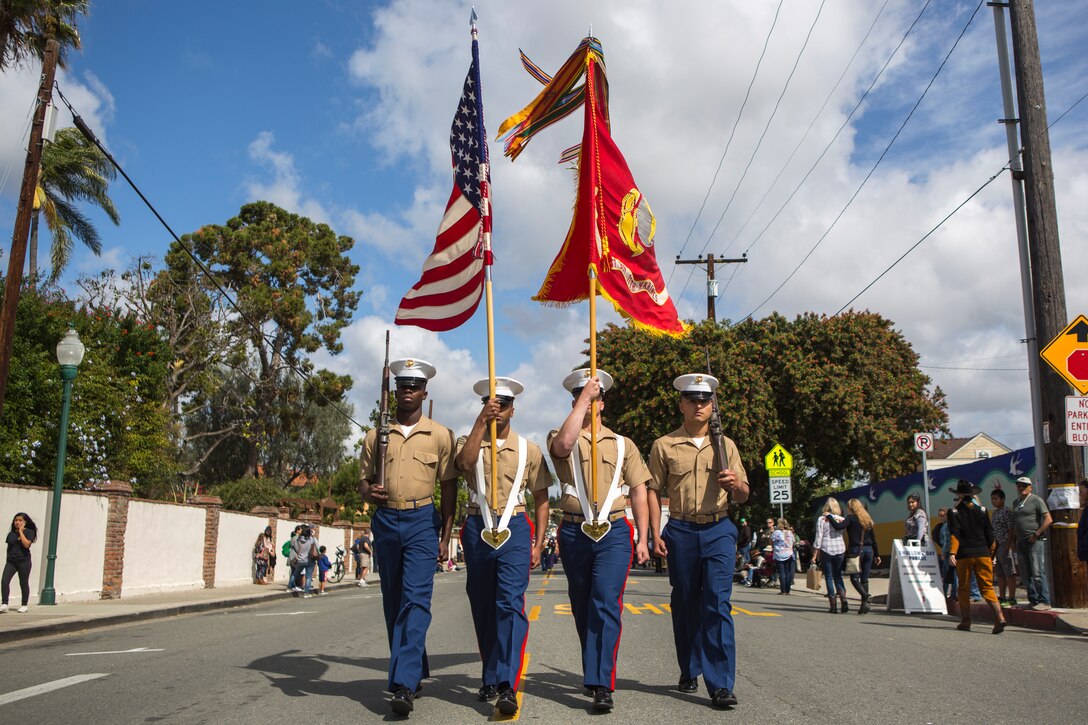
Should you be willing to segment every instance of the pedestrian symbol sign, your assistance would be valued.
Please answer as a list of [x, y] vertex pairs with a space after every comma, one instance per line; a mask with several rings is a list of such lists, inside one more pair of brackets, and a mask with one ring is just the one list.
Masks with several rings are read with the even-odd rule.
[[1082, 395], [1088, 395], [1088, 319], [1084, 315], [1080, 315], [1063, 330], [1040, 352], [1040, 356], [1071, 385]]
[[792, 456], [781, 444], [776, 444], [765, 457], [765, 467], [768, 471], [770, 476], [784, 476], [788, 477], [793, 467], [793, 461]]

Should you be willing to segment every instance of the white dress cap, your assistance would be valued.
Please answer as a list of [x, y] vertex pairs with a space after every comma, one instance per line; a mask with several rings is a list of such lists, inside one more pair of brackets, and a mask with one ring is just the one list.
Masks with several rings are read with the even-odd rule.
[[436, 370], [435, 366], [428, 362], [421, 360], [412, 358], [393, 360], [389, 365], [391, 374], [398, 380], [413, 380], [425, 383], [436, 375]]
[[[500, 397], [515, 398], [523, 392], [524, 386], [517, 380], [507, 377], [496, 377], [495, 380], [496, 385], [495, 392], [496, 397]], [[477, 381], [473, 386], [473, 392], [477, 395], [486, 398], [489, 394], [489, 378], [484, 378]]]
[[[590, 377], [590, 368], [583, 368], [574, 371], [567, 375], [563, 381], [563, 387], [572, 393], [583, 388]], [[614, 381], [611, 375], [602, 369], [598, 368], [596, 372], [601, 384], [602, 393], [608, 391], [613, 385]]]
[[709, 374], [699, 374], [688, 374], [679, 376], [675, 379], [673, 384], [675, 388], [683, 394], [700, 399], [710, 399], [720, 382], [715, 378]]

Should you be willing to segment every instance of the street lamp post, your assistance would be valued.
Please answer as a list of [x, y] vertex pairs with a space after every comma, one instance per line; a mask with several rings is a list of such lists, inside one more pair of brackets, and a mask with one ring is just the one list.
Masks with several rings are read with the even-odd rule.
[[58, 443], [56, 472], [51, 510], [45, 585], [39, 598], [39, 605], [56, 605], [56, 599], [54, 584], [55, 565], [66, 453], [67, 434], [72, 386], [85, 353], [85, 348], [74, 329], [70, 328], [57, 346], [57, 354], [63, 386], [62, 407]]

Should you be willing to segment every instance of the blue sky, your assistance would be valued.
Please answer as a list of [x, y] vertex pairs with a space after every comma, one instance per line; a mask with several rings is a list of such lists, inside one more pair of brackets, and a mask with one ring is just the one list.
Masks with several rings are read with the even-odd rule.
[[[393, 328], [393, 353], [432, 359], [441, 370], [432, 388], [436, 419], [464, 431], [479, 408], [468, 388], [487, 369], [483, 312], [460, 330], [440, 335], [391, 325], [396, 303], [417, 277], [450, 190], [448, 128], [469, 61], [468, 4], [441, 0], [189, 3], [113, 0], [95, 3], [81, 25], [84, 48], [58, 83], [179, 235], [232, 217], [247, 200], [267, 199], [355, 238], [363, 298], [341, 355], [319, 362], [356, 377], [354, 401], [363, 416], [373, 400], [384, 329]], [[540, 88], [517, 64], [520, 47], [547, 70], [558, 68], [591, 26], [604, 45], [610, 81], [614, 135], [658, 219], [657, 254], [683, 316], [701, 319], [706, 308], [702, 278], [670, 263], [677, 253], [752, 251], [718, 303], [719, 319], [739, 319], [758, 306], [814, 246], [869, 171], [955, 41], [977, 3], [934, 0], [866, 101], [780, 216], [767, 224], [843, 122], [922, 7], [919, 2], [826, 2], [816, 24], [818, 0], [784, 0], [762, 64], [706, 208], [693, 227], [775, 15], [778, 1], [590, 2], [513, 3], [478, 1], [485, 114], [492, 139], [502, 119], [521, 108]], [[890, 317], [922, 356], [927, 373], [948, 393], [954, 434], [987, 432], [1015, 448], [1031, 444], [1018, 265], [1008, 178], [1003, 175], [853, 305]], [[756, 313], [835, 312], [1005, 163], [992, 13], [984, 4], [917, 111], [863, 190], [789, 283]], [[585, 307], [554, 311], [530, 301], [568, 227], [574, 177], [556, 163], [560, 151], [580, 138], [579, 118], [545, 131], [512, 165], [493, 142], [498, 370], [528, 384], [515, 424], [537, 439], [561, 421], [569, 404], [558, 382], [580, 359], [589, 324]], [[1088, 101], [1054, 127], [1052, 140], [1070, 314], [1088, 311], [1088, 292], [1075, 275], [1088, 264], [1083, 237], [1088, 229]], [[1039, 30], [1052, 120], [1088, 91], [1088, 6], [1069, 0], [1039, 3]], [[163, 254], [169, 236], [120, 180], [111, 191], [123, 219], [118, 229], [101, 222], [105, 252], [100, 259], [78, 249], [66, 280], [126, 264], [135, 253]], [[0, 76], [0, 164], [8, 171], [0, 196], [0, 225], [11, 229], [36, 70]], [[773, 109], [810, 27], [812, 35], [776, 113]], [[776, 185], [770, 185], [811, 122], [813, 127]], [[765, 127], [767, 134], [742, 182], [737, 183]], [[707, 240], [735, 188], [736, 194], [714, 238]]]

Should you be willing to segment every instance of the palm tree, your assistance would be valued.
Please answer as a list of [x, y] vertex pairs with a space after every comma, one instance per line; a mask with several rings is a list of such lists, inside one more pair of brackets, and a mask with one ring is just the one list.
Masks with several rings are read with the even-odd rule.
[[56, 39], [60, 45], [60, 67], [66, 67], [65, 57], [68, 48], [80, 49], [80, 37], [74, 22], [77, 16], [88, 12], [90, 0], [0, 0], [0, 72], [23, 64], [32, 57], [43, 58], [47, 39]]
[[50, 280], [56, 281], [69, 261], [75, 237], [97, 255], [101, 253], [101, 242], [98, 232], [85, 215], [76, 207], [75, 202], [88, 202], [102, 209], [114, 224], [119, 224], [120, 217], [108, 193], [109, 182], [115, 177], [115, 169], [105, 155], [75, 128], [65, 128], [57, 132], [54, 142], [44, 144], [32, 222], [29, 255], [29, 272], [32, 278], [37, 272], [37, 236], [39, 212], [43, 214], [52, 237]]

